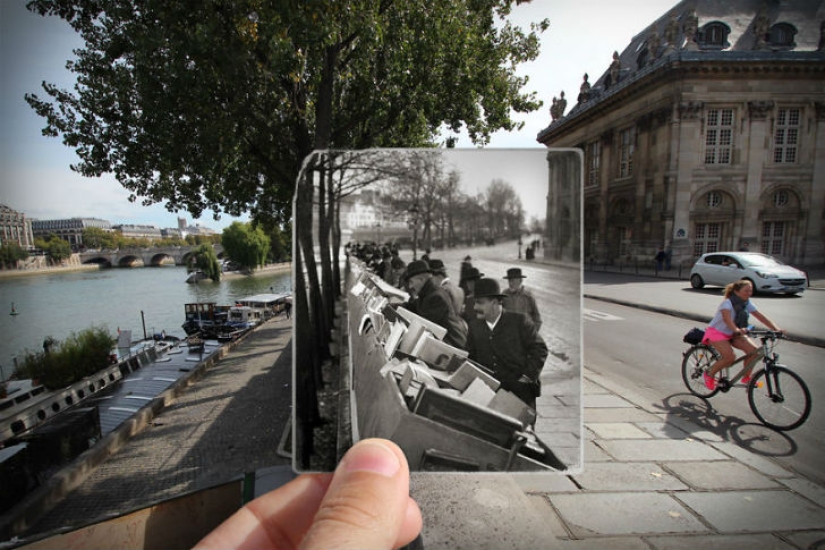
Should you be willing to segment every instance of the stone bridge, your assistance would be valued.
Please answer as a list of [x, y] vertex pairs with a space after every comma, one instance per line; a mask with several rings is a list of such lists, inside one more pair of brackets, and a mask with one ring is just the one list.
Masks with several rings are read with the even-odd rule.
[[[90, 251], [79, 253], [81, 264], [99, 264], [106, 267], [136, 267], [141, 265], [146, 266], [158, 266], [172, 261], [177, 265], [186, 265], [190, 256], [198, 246], [170, 246], [166, 247], [129, 248], [114, 250]], [[220, 259], [224, 253], [221, 245], [217, 244], [212, 246]]]

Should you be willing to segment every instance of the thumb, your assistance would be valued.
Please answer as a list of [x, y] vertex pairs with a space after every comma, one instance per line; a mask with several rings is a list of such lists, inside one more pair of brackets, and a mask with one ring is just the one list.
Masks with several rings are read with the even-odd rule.
[[312, 525], [302, 541], [302, 548], [371, 549], [388, 549], [400, 547], [412, 541], [420, 531], [422, 523], [421, 514], [416, 504], [409, 496], [409, 468], [403, 452], [393, 443], [380, 439], [367, 439], [359, 442], [346, 453], [334, 474], [333, 479], [319, 508]]

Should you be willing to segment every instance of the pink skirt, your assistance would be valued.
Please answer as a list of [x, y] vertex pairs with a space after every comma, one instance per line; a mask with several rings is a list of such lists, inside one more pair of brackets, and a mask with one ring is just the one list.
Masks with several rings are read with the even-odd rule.
[[716, 329], [712, 327], [706, 327], [705, 334], [702, 343], [707, 344], [717, 341], [726, 340], [730, 340], [733, 338], [733, 334], [729, 335]]

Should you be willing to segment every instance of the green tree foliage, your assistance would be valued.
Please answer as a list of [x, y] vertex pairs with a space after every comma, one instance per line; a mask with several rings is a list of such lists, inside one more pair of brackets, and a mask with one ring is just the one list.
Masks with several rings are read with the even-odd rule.
[[516, 66], [538, 55], [538, 33], [548, 26], [541, 20], [528, 32], [496, 18], [508, 15], [514, 0], [427, 0], [262, 2], [255, 0], [203, 3], [196, 9], [185, 3], [156, 0], [34, 0], [28, 4], [32, 12], [64, 18], [86, 42], [68, 68], [79, 77], [74, 92], [44, 82], [47, 99], [28, 94], [26, 100], [47, 122], [44, 134], [58, 136], [78, 153], [79, 161], [73, 168], [88, 177], [112, 172], [125, 188], [148, 203], [164, 202], [170, 210], [186, 209], [197, 217], [207, 208], [236, 215], [250, 209], [254, 217], [289, 218], [295, 181], [301, 161], [312, 149], [333, 147], [418, 146], [429, 144], [442, 124], [455, 131], [465, 126], [475, 142], [484, 143], [494, 130], [519, 128], [511, 119], [511, 112], [530, 112], [542, 106], [533, 94], [520, 91], [528, 79], [516, 75]]
[[83, 245], [88, 248], [106, 250], [116, 248], [116, 240], [117, 234], [111, 231], [96, 227], [88, 227], [83, 229], [82, 236]]
[[270, 239], [260, 227], [254, 228], [251, 224], [236, 221], [222, 231], [221, 240], [225, 254], [232, 260], [244, 268], [251, 271], [265, 264], [270, 250]]
[[29, 255], [28, 252], [15, 242], [8, 242], [0, 246], [0, 266], [7, 269], [12, 269], [16, 267], [18, 262], [19, 261], [27, 259]]
[[185, 243], [191, 246], [205, 244], [221, 244], [221, 235], [201, 235], [187, 234], [185, 238]]
[[269, 237], [270, 241], [270, 247], [268, 261], [272, 263], [288, 262], [291, 258], [291, 249], [292, 245], [291, 230], [291, 225], [287, 225], [283, 229], [279, 224], [270, 222], [269, 224], [262, 223], [260, 226]]
[[44, 350], [40, 352], [27, 352], [15, 373], [15, 377], [37, 379], [50, 390], [63, 388], [99, 371], [110, 364], [110, 356], [116, 340], [105, 329], [93, 327], [71, 335], [66, 340], [59, 342], [48, 336], [44, 343]]
[[155, 241], [155, 245], [163, 247], [170, 246], [187, 246], [187, 242], [181, 237], [174, 236], [170, 237], [166, 237], [160, 241]]
[[198, 269], [202, 271], [206, 277], [216, 282], [220, 281], [221, 273], [220, 264], [212, 246], [207, 244], [202, 244], [192, 252], [190, 260], [190, 269]]
[[[505, 18], [520, 0], [306, 0], [299, 1], [221, 0], [197, 4], [159, 0], [32, 0], [28, 5], [33, 12], [65, 18], [86, 42], [68, 67], [79, 77], [73, 92], [45, 83], [46, 100], [28, 93], [25, 100], [46, 120], [45, 135], [58, 136], [79, 155], [73, 169], [88, 177], [112, 173], [136, 201], [140, 196], [145, 204], [164, 202], [169, 211], [187, 210], [197, 219], [205, 209], [236, 215], [249, 211], [252, 218], [289, 222], [296, 200], [295, 270], [296, 322], [315, 331], [299, 331], [296, 339], [313, 338], [307, 347], [325, 355], [335, 294], [332, 257], [335, 239], [328, 239], [334, 214], [327, 203], [331, 186], [322, 187], [317, 206], [313, 204], [312, 179], [297, 180], [303, 160], [314, 150], [433, 146], [440, 130], [457, 131], [465, 127], [475, 143], [484, 144], [495, 130], [520, 128], [510, 116], [537, 110], [541, 105], [534, 94], [521, 91], [528, 79], [516, 74], [517, 65], [535, 59], [539, 50], [538, 34], [549, 26], [546, 20], [533, 24], [528, 32], [512, 25]], [[308, 372], [319, 385], [322, 355], [307, 357]], [[312, 165], [304, 174], [329, 178], [322, 166]], [[314, 243], [311, 231], [315, 213], [320, 242]], [[320, 278], [315, 259], [315, 244], [320, 248]], [[313, 419], [298, 418], [303, 427]]]
[[71, 247], [68, 242], [62, 239], [55, 234], [51, 234], [44, 238], [36, 238], [34, 243], [36, 247], [44, 251], [48, 256], [51, 264], [58, 264], [71, 256], [72, 252]]

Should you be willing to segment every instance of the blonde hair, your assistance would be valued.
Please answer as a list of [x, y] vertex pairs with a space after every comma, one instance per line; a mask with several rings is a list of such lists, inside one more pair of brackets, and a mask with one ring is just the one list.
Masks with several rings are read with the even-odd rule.
[[739, 290], [745, 286], [753, 286], [750, 280], [745, 279], [741, 279], [727, 285], [724, 290], [724, 297], [729, 298], [734, 292]]

